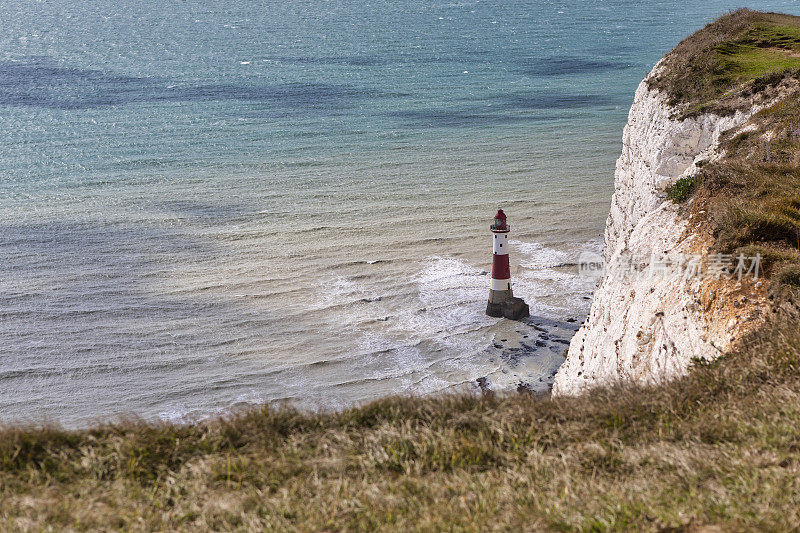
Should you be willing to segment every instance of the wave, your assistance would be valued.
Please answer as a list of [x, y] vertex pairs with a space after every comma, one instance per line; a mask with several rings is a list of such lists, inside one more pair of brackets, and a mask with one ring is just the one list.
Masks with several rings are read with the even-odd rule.
[[524, 256], [521, 265], [527, 268], [536, 269], [554, 268], [563, 265], [569, 261], [570, 253], [568, 252], [547, 247], [537, 242], [524, 242], [516, 240], [512, 240], [508, 243]]

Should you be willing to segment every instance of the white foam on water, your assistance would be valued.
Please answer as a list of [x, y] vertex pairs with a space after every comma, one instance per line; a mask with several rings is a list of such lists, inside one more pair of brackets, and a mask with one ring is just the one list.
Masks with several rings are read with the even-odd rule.
[[[310, 309], [323, 309], [333, 306], [345, 305], [352, 306], [365, 300], [372, 301], [379, 301], [381, 295], [377, 292], [379, 287], [375, 286], [371, 286], [364, 282], [359, 280], [355, 280], [352, 276], [339, 276], [322, 281], [314, 304], [311, 305]], [[356, 305], [355, 308], [360, 307]]]
[[542, 296], [550, 294], [554, 294], [553, 289], [559, 291], [555, 294], [562, 296], [566, 305], [571, 295], [582, 294], [586, 292], [591, 292], [594, 286], [594, 281], [578, 276], [576, 267], [569, 266], [557, 270], [553, 269], [541, 269], [531, 270], [521, 269], [518, 282], [524, 283], [527, 287], [531, 289], [534, 295]]
[[444, 390], [454, 385], [455, 384], [434, 374], [428, 374], [420, 378], [415, 380], [407, 377], [400, 380], [403, 390], [415, 394], [429, 394]]
[[423, 269], [416, 278], [420, 301], [425, 307], [426, 312], [403, 316], [400, 323], [410, 330], [417, 331], [449, 346], [468, 349], [471, 342], [467, 339], [460, 338], [457, 334], [468, 333], [490, 325], [494, 322], [484, 314], [484, 301], [487, 297], [490, 278], [484, 270], [475, 267], [459, 259], [435, 256], [427, 259], [423, 264]]
[[[440, 362], [467, 355], [485, 347], [489, 341], [484, 338], [485, 330], [497, 321], [484, 315], [484, 306], [489, 278], [486, 272], [458, 259], [434, 256], [421, 261], [419, 271], [408, 279], [408, 285], [412, 288], [411, 295], [393, 299], [391, 303], [379, 300], [364, 302], [365, 298], [375, 298], [376, 290], [369, 281], [357, 281], [342, 275], [323, 284], [323, 298], [328, 302], [349, 302], [329, 325], [334, 330], [356, 336], [356, 351], [350, 364], [359, 365], [365, 379], [396, 379], [394, 388], [422, 393], [445, 388], [454, 385], [445, 377], [437, 374], [447, 369], [435, 366]], [[389, 320], [377, 322], [366, 319], [389, 314]], [[460, 364], [460, 370], [467, 371], [467, 364]]]
[[[340, 397], [367, 397], [377, 392], [426, 394], [464, 385], [477, 377], [497, 371], [499, 360], [491, 362], [487, 351], [494, 352], [495, 335], [510, 325], [485, 315], [485, 304], [490, 283], [489, 273], [466, 260], [444, 256], [430, 256], [417, 263], [417, 268], [405, 279], [393, 280], [392, 297], [386, 298], [386, 278], [351, 275], [331, 276], [320, 283], [315, 299], [308, 302], [309, 309], [320, 313], [319, 335], [341, 340], [329, 359], [333, 366], [322, 371], [342, 387], [341, 393], [326, 396], [319, 368], [306, 373], [303, 363], [284, 377], [295, 385], [285, 388], [313, 402], [319, 393], [325, 396], [326, 405]], [[570, 253], [546, 247], [539, 243], [513, 241], [512, 265], [517, 264], [512, 276], [516, 294], [528, 300], [532, 315], [562, 320], [576, 314], [581, 305], [585, 282], [566, 267], [557, 267], [570, 260]], [[518, 379], [512, 371], [507, 380]], [[173, 414], [168, 419], [181, 418]]]
[[[391, 378], [398, 378], [410, 374], [427, 371], [430, 365], [430, 361], [420, 349], [419, 347], [414, 345], [401, 345], [390, 346], [387, 351], [375, 352], [371, 355], [367, 356], [366, 362], [375, 365], [378, 370], [377, 375], [362, 377], [369, 378], [378, 378], [382, 379]], [[380, 345], [383, 341], [378, 339], [376, 342]]]
[[[592, 240], [567, 251], [551, 248], [536, 242], [510, 241], [514, 247], [511, 258], [512, 268], [512, 285], [515, 290], [515, 295], [525, 298], [531, 309], [531, 314], [544, 316], [558, 320], [588, 312], [588, 303], [583, 297], [593, 291], [594, 281], [579, 276], [576, 264], [579, 253], [588, 249], [595, 250], [602, 247], [602, 241]], [[516, 253], [520, 254], [520, 258], [515, 260]], [[514, 268], [515, 262], [520, 266]]]
[[422, 263], [423, 267], [422, 271], [415, 277], [418, 283], [423, 284], [443, 280], [455, 280], [462, 276], [471, 275], [473, 276], [480, 275], [483, 271], [472, 266], [461, 260], [450, 257], [431, 256]]
[[570, 253], [563, 251], [547, 247], [537, 242], [525, 242], [512, 240], [508, 242], [514, 247], [514, 251], [518, 252], [523, 256], [519, 264], [527, 268], [550, 268], [562, 265], [570, 260]]

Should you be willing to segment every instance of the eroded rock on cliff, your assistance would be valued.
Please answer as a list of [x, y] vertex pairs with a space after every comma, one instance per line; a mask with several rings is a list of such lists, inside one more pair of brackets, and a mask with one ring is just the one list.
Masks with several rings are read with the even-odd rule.
[[660, 62], [638, 87], [623, 135], [623, 149], [616, 166], [615, 188], [605, 234], [605, 273], [598, 283], [590, 314], [570, 344], [566, 360], [555, 377], [553, 394], [575, 394], [589, 387], [623, 381], [655, 383], [685, 373], [694, 359], [710, 360], [733, 349], [754, 330], [761, 328], [771, 317], [800, 316], [800, 44], [800, 17], [741, 9], [725, 15], [683, 40]]
[[[623, 149], [616, 166], [614, 194], [605, 232], [605, 276], [599, 281], [589, 316], [571, 342], [566, 360], [555, 378], [553, 394], [574, 394], [588, 387], [624, 380], [655, 382], [684, 373], [694, 358], [713, 359], [725, 351], [763, 318], [766, 294], [760, 283], [751, 276], [739, 280], [729, 275], [688, 275], [686, 264], [696, 257], [709, 258], [711, 239], [703, 225], [682, 212], [682, 208], [667, 199], [666, 190], [679, 180], [697, 172], [700, 164], [719, 158], [718, 143], [722, 132], [743, 125], [758, 107], [724, 117], [706, 114], [683, 120], [676, 119], [677, 110], [669, 105], [663, 93], [649, 88], [647, 79], [638, 87], [623, 136]], [[661, 67], [657, 66], [649, 76], [655, 76]]]

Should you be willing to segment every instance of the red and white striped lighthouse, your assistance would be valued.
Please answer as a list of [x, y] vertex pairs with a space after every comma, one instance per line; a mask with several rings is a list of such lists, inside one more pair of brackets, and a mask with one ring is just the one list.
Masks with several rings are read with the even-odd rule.
[[520, 298], [514, 298], [510, 280], [510, 268], [508, 250], [508, 234], [510, 230], [505, 213], [499, 209], [490, 228], [493, 235], [493, 256], [491, 284], [486, 314], [493, 317], [504, 317], [516, 319], [528, 315], [528, 307]]

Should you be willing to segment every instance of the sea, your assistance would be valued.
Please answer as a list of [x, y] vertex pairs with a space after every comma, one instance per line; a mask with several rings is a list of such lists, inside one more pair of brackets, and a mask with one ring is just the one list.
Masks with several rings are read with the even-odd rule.
[[[546, 392], [571, 337], [588, 312], [595, 280], [579, 276], [575, 263], [581, 251], [600, 251], [623, 129], [636, 86], [660, 57], [692, 32], [740, 4], [732, 1], [547, 0], [421, 1], [404, 0], [214, 1], [7, 0], [3, 5], [0, 48], [0, 424], [56, 424], [70, 428], [134, 417], [175, 422], [196, 420], [263, 403], [315, 410], [344, 409], [389, 395], [425, 395], [480, 389]], [[513, 289], [529, 303], [531, 317], [519, 323], [485, 316], [491, 270], [491, 219], [499, 207], [509, 215]], [[748, 7], [800, 14], [798, 1], [752, 1]]]

